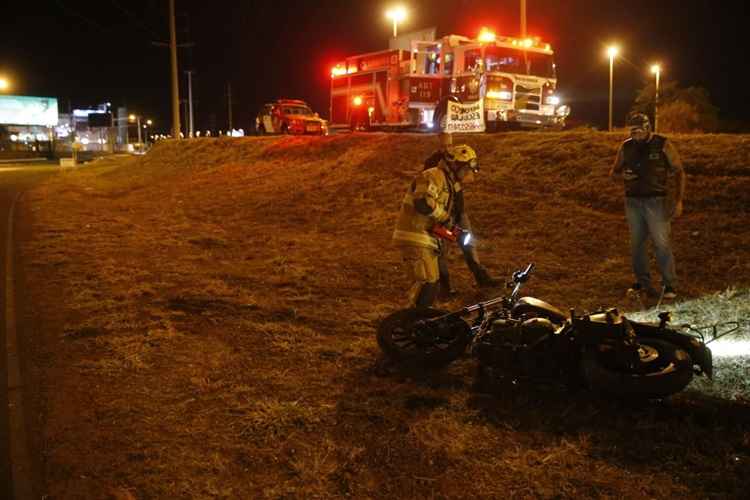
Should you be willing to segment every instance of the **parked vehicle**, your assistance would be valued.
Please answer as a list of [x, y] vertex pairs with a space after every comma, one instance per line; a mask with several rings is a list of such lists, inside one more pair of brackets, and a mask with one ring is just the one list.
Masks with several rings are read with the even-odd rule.
[[280, 99], [273, 103], [265, 104], [256, 117], [256, 131], [257, 135], [272, 134], [301, 134], [328, 135], [328, 124], [303, 101], [290, 99]]
[[440, 368], [461, 356], [468, 347], [479, 363], [481, 380], [497, 386], [498, 382], [526, 379], [548, 379], [582, 385], [603, 394], [659, 398], [678, 392], [688, 385], [696, 373], [712, 378], [712, 353], [700, 339], [668, 327], [669, 313], [662, 313], [658, 324], [636, 322], [628, 319], [614, 307], [580, 315], [572, 310], [567, 315], [550, 304], [532, 297], [519, 297], [520, 288], [528, 280], [534, 266], [530, 263], [524, 270], [513, 273], [511, 294], [450, 312], [433, 309], [409, 309], [396, 312], [385, 318], [378, 327], [377, 340], [385, 354], [399, 363], [416, 368]]
[[423, 31], [412, 38], [402, 35], [403, 46], [382, 51], [352, 56], [337, 64], [331, 71], [331, 128], [416, 128], [431, 129], [441, 118], [435, 114], [445, 114], [446, 98], [465, 103], [482, 101], [486, 128], [491, 130], [503, 125], [517, 124], [530, 127], [563, 126], [570, 110], [557, 92], [557, 73], [552, 47], [537, 37], [521, 38], [502, 36], [483, 30], [475, 39], [458, 35], [450, 35], [435, 39], [434, 32], [425, 37]]

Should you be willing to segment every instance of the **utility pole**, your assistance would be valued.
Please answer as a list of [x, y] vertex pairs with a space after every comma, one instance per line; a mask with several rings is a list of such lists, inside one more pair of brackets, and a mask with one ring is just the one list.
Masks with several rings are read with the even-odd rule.
[[176, 37], [175, 14], [175, 0], [169, 0], [170, 30], [171, 79], [172, 87], [172, 133], [174, 138], [180, 140], [180, 121], [179, 98], [179, 87], [177, 61], [177, 48]]
[[189, 130], [188, 115], [188, 103], [187, 99], [180, 99], [181, 111], [181, 126], [182, 130]]
[[189, 115], [188, 130], [189, 132], [188, 137], [193, 138], [194, 136], [194, 121], [193, 108], [192, 85], [192, 77], [193, 71], [191, 70], [186, 71], [188, 78], [188, 110], [189, 108], [188, 117]]
[[227, 87], [228, 109], [228, 113], [229, 131], [233, 130], [232, 107], [231, 84], [232, 83], [228, 82]]
[[526, 0], [520, 0], [520, 8], [521, 14], [520, 12], [521, 28], [521, 37], [524, 38], [527, 36], [526, 10]]

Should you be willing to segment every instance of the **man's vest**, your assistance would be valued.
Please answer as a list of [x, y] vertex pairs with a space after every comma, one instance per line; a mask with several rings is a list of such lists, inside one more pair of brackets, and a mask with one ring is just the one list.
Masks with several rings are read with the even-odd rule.
[[[411, 185], [403, 199], [400, 214], [392, 238], [396, 244], [426, 247], [437, 250], [439, 248], [438, 239], [430, 232], [436, 222], [446, 222], [451, 218], [456, 191], [457, 183], [444, 168], [436, 167], [422, 171]], [[425, 215], [417, 211], [414, 206], [414, 201], [421, 198], [432, 199], [436, 203], [432, 215]]]
[[667, 174], [670, 169], [670, 165], [664, 150], [664, 146], [667, 139], [662, 136], [653, 134], [647, 142], [639, 142], [632, 139], [626, 140], [623, 144], [624, 161], [623, 166], [623, 174], [626, 196], [631, 197], [661, 197], [667, 195]]

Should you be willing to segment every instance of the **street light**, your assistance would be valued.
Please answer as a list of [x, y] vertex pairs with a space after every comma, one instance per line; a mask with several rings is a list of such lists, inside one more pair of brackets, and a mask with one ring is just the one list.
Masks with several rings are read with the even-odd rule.
[[9, 80], [4, 77], [0, 76], [0, 91], [5, 91], [9, 89], [10, 88], [10, 84]]
[[660, 76], [661, 68], [659, 64], [655, 64], [651, 66], [651, 71], [655, 76], [656, 80], [655, 85], [655, 97], [654, 120], [654, 133], [656, 133], [658, 129], [658, 114], [659, 92]]
[[129, 117], [129, 121], [131, 122], [135, 122], [137, 127], [138, 135], [138, 142], [139, 146], [142, 142], [141, 133], [141, 127], [140, 118], [142, 118], [138, 115], [130, 114]]
[[406, 18], [407, 14], [406, 9], [402, 6], [398, 6], [388, 10], [386, 13], [386, 17], [392, 20], [393, 24], [393, 37], [396, 38], [397, 36], [397, 27], [398, 23], [403, 22]]
[[150, 127], [153, 123], [152, 119], [147, 119], [143, 126], [145, 136], [144, 139], [145, 145], [147, 148], [148, 144], [148, 133], [149, 135], [148, 127]]
[[609, 57], [609, 66], [610, 70], [609, 75], [610, 75], [609, 82], [609, 116], [608, 129], [611, 133], [612, 129], [613, 103], [613, 68], [614, 58], [619, 54], [619, 47], [612, 45], [607, 48], [607, 53]]

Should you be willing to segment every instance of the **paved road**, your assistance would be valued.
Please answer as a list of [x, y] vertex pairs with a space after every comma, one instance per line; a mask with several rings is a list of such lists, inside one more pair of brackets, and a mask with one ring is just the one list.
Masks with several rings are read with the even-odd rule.
[[[9, 383], [8, 371], [9, 367], [7, 346], [8, 320], [14, 314], [8, 314], [7, 280], [6, 263], [8, 238], [9, 212], [18, 195], [44, 179], [58, 172], [59, 167], [51, 163], [35, 162], [14, 164], [0, 163], [0, 266], [2, 270], [0, 284], [0, 319], [0, 389], [0, 484], [3, 485], [0, 491], [0, 498], [14, 498], [14, 491], [21, 493], [18, 497], [24, 497], [29, 488], [19, 488], [19, 482], [13, 483], [10, 444], [9, 393], [8, 389]], [[17, 256], [17, 251], [12, 243], [13, 254]], [[10, 303], [18, 306], [13, 296]], [[16, 215], [19, 210], [16, 205]], [[16, 319], [20, 316], [15, 314]]]

